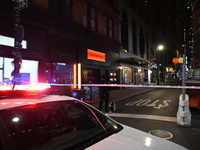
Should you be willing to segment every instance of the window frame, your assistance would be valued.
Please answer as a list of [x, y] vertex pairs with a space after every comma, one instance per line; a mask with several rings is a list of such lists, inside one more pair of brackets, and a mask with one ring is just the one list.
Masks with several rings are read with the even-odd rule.
[[105, 36], [110, 38], [113, 39], [114, 37], [114, 22], [112, 18], [108, 15], [104, 15], [104, 34]]
[[82, 24], [84, 27], [93, 31], [97, 31], [97, 8], [93, 5], [90, 3], [86, 1], [83, 1], [82, 5], [83, 9], [82, 20]]

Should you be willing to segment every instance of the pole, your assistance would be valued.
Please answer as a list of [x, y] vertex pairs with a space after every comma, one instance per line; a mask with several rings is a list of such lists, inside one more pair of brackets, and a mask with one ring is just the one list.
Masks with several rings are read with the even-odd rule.
[[157, 67], [156, 80], [156, 85], [159, 85], [159, 64], [158, 51], [158, 47], [156, 50], [156, 55], [157, 63]]
[[[185, 68], [186, 64], [186, 56], [187, 55], [183, 54], [183, 61], [182, 74], [182, 86], [185, 86], [186, 84], [186, 79], [185, 75], [186, 71], [186, 66]], [[185, 101], [185, 95], [186, 91], [185, 88], [182, 88], [183, 101], [184, 99]]]
[[12, 0], [14, 3], [14, 12], [13, 10], [14, 16], [14, 29], [15, 27], [14, 34], [14, 39], [15, 37], [14, 46], [14, 51], [13, 49], [12, 53], [14, 57], [13, 63], [14, 67], [14, 69], [11, 73], [12, 78], [13, 77], [12, 81], [13, 85], [13, 90], [15, 86], [16, 85], [21, 83], [21, 77], [20, 70], [22, 62], [22, 56], [20, 52], [21, 46], [22, 48], [21, 44], [24, 38], [24, 29], [22, 25], [21, 26], [20, 17], [20, 10], [21, 10], [27, 7], [28, 1], [26, 0]]
[[189, 96], [186, 94], [184, 86], [185, 86], [186, 82], [185, 73], [186, 60], [186, 56], [187, 55], [183, 54], [183, 61], [182, 76], [182, 84], [183, 88], [182, 89], [182, 93], [179, 97], [179, 106], [177, 114], [177, 124], [183, 126], [187, 126], [187, 127], [191, 126], [191, 114], [189, 108]]

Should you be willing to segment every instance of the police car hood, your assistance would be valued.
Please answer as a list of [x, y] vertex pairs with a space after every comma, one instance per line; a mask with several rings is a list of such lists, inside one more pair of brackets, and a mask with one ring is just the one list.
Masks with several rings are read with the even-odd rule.
[[124, 129], [117, 133], [110, 136], [103, 140], [88, 148], [86, 149], [89, 150], [103, 150], [101, 149], [110, 150], [186, 150], [186, 148], [172, 142], [166, 140], [149, 134], [139, 130], [123, 125]]

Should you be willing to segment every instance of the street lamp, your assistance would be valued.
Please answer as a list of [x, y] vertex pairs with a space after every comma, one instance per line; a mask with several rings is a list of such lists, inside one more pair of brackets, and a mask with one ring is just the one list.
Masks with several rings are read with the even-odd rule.
[[[157, 74], [156, 74], [156, 84], [159, 85], [159, 68], [161, 67], [159, 66], [159, 61], [160, 61], [159, 59], [160, 57], [158, 58], [158, 51], [162, 51], [164, 49], [164, 46], [163, 45], [160, 45], [157, 47], [157, 51], [156, 51], [156, 59], [157, 59]], [[160, 56], [160, 55], [159, 55]]]

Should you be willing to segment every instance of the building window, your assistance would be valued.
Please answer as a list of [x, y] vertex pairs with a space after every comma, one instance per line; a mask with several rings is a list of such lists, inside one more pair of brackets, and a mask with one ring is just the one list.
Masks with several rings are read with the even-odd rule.
[[91, 24], [91, 30], [95, 31], [96, 29], [96, 11], [94, 7], [91, 7], [91, 20], [90, 18], [91, 22], [90, 21]]
[[104, 34], [107, 35], [107, 19], [105, 15], [104, 18]]
[[99, 74], [100, 76], [100, 71], [98, 70], [87, 69], [83, 69], [82, 79], [82, 83], [85, 84], [98, 83], [98, 81], [100, 78]]
[[110, 74], [110, 83], [112, 84], [116, 84], [117, 82], [117, 72], [115, 71], [111, 71]]
[[62, 15], [70, 19], [71, 17], [71, 0], [64, 0], [63, 9], [64, 10], [66, 10], [62, 12], [66, 12]]
[[96, 8], [89, 3], [88, 4], [85, 0], [83, 3], [83, 18], [82, 16], [83, 22], [82, 21], [83, 25], [83, 26], [94, 31], [96, 31], [96, 20], [97, 16], [96, 15], [97, 13]]
[[133, 52], [136, 56], [137, 54], [137, 34], [136, 21], [134, 20], [132, 20], [132, 38]]
[[133, 9], [135, 10], [136, 8], [136, 0], [131, 0], [131, 4], [130, 4]]
[[145, 38], [146, 44], [145, 42], [146, 45], [146, 49], [147, 51], [146, 56], [148, 60], [150, 58], [149, 53], [149, 41], [148, 32], [146, 32], [146, 37], [145, 35], [146, 40]]
[[121, 42], [124, 50], [128, 50], [129, 45], [128, 40], [128, 16], [126, 12], [122, 10], [122, 14], [121, 29]]
[[71, 19], [71, 0], [61, 0], [57, 1], [53, 0], [49, 0], [49, 10], [61, 16], [66, 17], [66, 18]]
[[110, 18], [108, 22], [109, 24], [109, 37], [113, 37], [113, 22]]
[[68, 84], [72, 84], [74, 79], [73, 80], [73, 75], [74, 69], [73, 71], [73, 66], [72, 64], [60, 63], [56, 63], [46, 62], [46, 83], [57, 83]]
[[140, 53], [141, 57], [144, 57], [145, 51], [145, 34], [143, 33], [143, 29], [141, 26], [140, 29], [139, 39]]
[[114, 6], [114, 0], [104, 0], [105, 2], [111, 6]]
[[105, 15], [104, 18], [104, 32], [105, 36], [112, 38], [113, 38], [113, 21], [110, 17]]
[[87, 5], [84, 1], [83, 6], [84, 10], [83, 8], [84, 12], [83, 10], [83, 26], [85, 27], [89, 26], [87, 24], [88, 13], [87, 15]]

